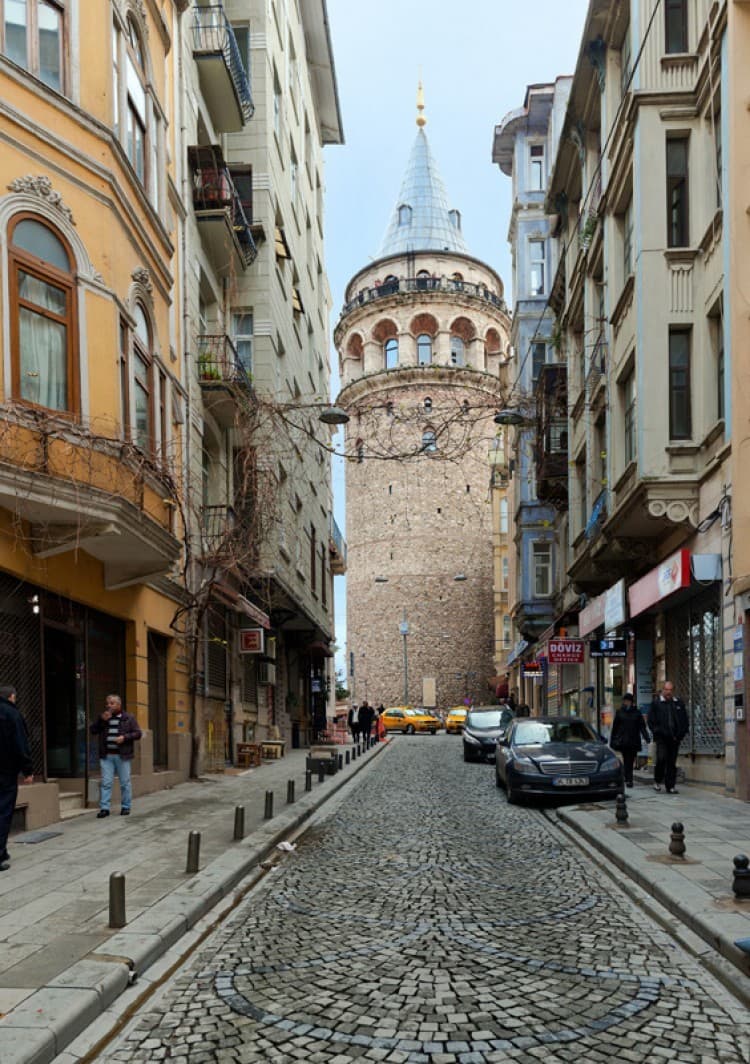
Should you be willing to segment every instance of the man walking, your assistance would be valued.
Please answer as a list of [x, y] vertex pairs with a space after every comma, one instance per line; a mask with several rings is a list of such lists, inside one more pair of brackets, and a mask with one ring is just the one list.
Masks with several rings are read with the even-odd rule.
[[372, 724], [374, 716], [374, 711], [366, 699], [359, 708], [359, 716], [360, 734], [364, 747], [367, 748], [369, 743]]
[[28, 784], [33, 783], [33, 770], [25, 722], [16, 706], [16, 689], [11, 686], [0, 686], [0, 871], [8, 870], [10, 866], [10, 858], [7, 848], [7, 843], [18, 791], [18, 779], [20, 773], [23, 777], [23, 783]]
[[348, 724], [351, 732], [353, 745], [355, 745], [359, 742], [360, 730], [359, 709], [357, 705], [352, 705], [349, 711], [348, 718]]
[[105, 699], [105, 709], [96, 721], [90, 727], [91, 734], [98, 736], [101, 777], [100, 786], [100, 809], [96, 818], [102, 818], [110, 816], [110, 807], [111, 795], [115, 773], [119, 779], [121, 795], [121, 816], [130, 815], [132, 794], [131, 785], [131, 764], [134, 754], [134, 742], [140, 739], [142, 734], [135, 717], [123, 710], [120, 696], [111, 693]]
[[656, 759], [654, 773], [654, 789], [660, 793], [663, 783], [668, 794], [676, 794], [676, 764], [680, 743], [690, 730], [686, 708], [682, 700], [674, 696], [674, 684], [668, 680], [664, 683], [661, 694], [652, 702], [648, 712], [647, 721], [656, 746]]

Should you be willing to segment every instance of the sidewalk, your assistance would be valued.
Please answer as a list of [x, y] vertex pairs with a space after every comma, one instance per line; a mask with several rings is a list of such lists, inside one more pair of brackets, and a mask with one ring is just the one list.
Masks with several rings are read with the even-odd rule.
[[[655, 793], [650, 777], [643, 775], [626, 794], [629, 819], [625, 825], [616, 822], [614, 803], [560, 807], [552, 818], [600, 855], [599, 862], [624, 873], [620, 884], [647, 909], [654, 898], [659, 905], [662, 920], [690, 951], [700, 956], [705, 964], [750, 1007], [750, 955], [735, 944], [743, 939], [750, 951], [750, 899], [738, 899], [733, 892], [733, 858], [739, 854], [750, 855], [750, 808], [747, 803], [681, 783], [678, 794]], [[684, 857], [673, 857], [669, 852], [671, 825], [679, 821], [684, 826], [686, 850]], [[673, 916], [665, 921], [664, 908]], [[651, 912], [659, 920], [660, 912]]]
[[[120, 818], [116, 803], [109, 818], [97, 820], [96, 809], [36, 832], [10, 836], [11, 870], [0, 873], [0, 1061], [4, 1064], [47, 1064], [119, 996], [126, 986], [160, 957], [273, 851], [277, 843], [310, 816], [330, 796], [387, 747], [380, 744], [320, 784], [314, 773], [311, 793], [305, 793], [306, 750], [294, 750], [282, 758], [239, 773], [207, 777], [135, 800], [130, 818]], [[108, 928], [108, 886], [110, 873], [117, 871], [126, 875], [126, 926], [119, 931]], [[201, 832], [200, 871], [196, 874], [185, 873], [188, 831]], [[245, 840], [233, 841], [234, 809], [239, 804], [245, 807]], [[274, 794], [274, 818], [264, 819], [266, 791]], [[294, 779], [296, 802], [287, 806], [287, 782]], [[350, 747], [338, 746], [343, 757]], [[50, 835], [33, 844], [31, 838]]]

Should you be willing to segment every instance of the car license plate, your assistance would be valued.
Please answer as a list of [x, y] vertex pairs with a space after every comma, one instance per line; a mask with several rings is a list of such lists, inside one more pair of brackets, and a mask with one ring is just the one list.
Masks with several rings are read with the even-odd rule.
[[553, 780], [553, 785], [558, 786], [567, 786], [571, 787], [576, 786], [587, 786], [589, 783], [589, 777], [555, 777]]

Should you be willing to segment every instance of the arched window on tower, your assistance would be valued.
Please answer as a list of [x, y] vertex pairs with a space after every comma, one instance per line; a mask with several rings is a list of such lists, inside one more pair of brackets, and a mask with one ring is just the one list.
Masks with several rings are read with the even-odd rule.
[[412, 217], [412, 209], [409, 205], [403, 204], [398, 207], [398, 223], [399, 227], [411, 225]]
[[398, 340], [395, 338], [390, 338], [384, 343], [385, 364], [385, 368], [388, 369], [396, 368], [398, 365]]
[[419, 365], [429, 365], [432, 361], [432, 338], [427, 333], [421, 333], [417, 339], [417, 353]]
[[425, 412], [432, 412], [432, 400], [430, 397], [426, 397], [423, 404]]
[[450, 352], [451, 364], [462, 367], [465, 363], [465, 347], [463, 339], [453, 334], [450, 339]]
[[356, 461], [360, 464], [364, 462], [364, 443], [361, 438], [356, 441]]
[[438, 450], [435, 430], [431, 428], [426, 428], [422, 435], [422, 451], [425, 453], [434, 453]]
[[461, 216], [459, 211], [455, 209], [449, 210], [449, 219], [452, 225], [459, 231], [461, 230]]

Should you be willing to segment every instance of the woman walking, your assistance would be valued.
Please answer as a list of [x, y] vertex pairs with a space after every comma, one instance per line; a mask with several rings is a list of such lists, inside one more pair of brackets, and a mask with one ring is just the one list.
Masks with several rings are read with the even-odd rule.
[[632, 694], [626, 692], [623, 696], [621, 708], [617, 710], [613, 721], [609, 745], [615, 750], [620, 752], [623, 758], [625, 782], [627, 787], [633, 788], [633, 769], [636, 756], [641, 748], [641, 740], [648, 742], [650, 738], [644, 718], [634, 703]]

